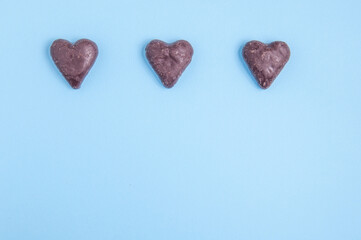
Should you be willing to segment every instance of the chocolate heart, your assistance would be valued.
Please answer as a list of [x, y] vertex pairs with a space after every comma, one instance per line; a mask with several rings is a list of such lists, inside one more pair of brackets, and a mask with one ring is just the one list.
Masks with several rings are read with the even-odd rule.
[[284, 42], [279, 41], [273, 42], [267, 45], [261, 42], [257, 41], [250, 41], [244, 46], [243, 51], [243, 57], [250, 69], [253, 75], [256, 79], [261, 88], [266, 89], [270, 86], [288, 61], [290, 57], [290, 50], [287, 44]]
[[98, 49], [96, 44], [90, 40], [84, 39], [79, 40], [74, 44], [62, 39], [58, 39], [52, 43], [50, 50], [52, 58], [58, 68], [67, 81], [68, 81], [72, 88], [79, 89], [85, 77], [93, 65], [97, 57], [98, 53]]
[[183, 72], [191, 61], [193, 53], [193, 49], [190, 43], [184, 40], [180, 40], [170, 44], [164, 42], [159, 40], [152, 40], [147, 46], [145, 50], [146, 52], [146, 56], [150, 64], [157, 74], [165, 87], [170, 88], [174, 86]]

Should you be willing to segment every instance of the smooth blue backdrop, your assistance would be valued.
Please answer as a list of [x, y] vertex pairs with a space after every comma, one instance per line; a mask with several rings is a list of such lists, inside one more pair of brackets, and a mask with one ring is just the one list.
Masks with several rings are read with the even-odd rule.
[[[135, 1], [99, 0], [95, 1], [43, 0], [24, 1], [0, 0], [0, 240], [78, 240], [82, 239], [171, 240], [241, 240], [361, 240], [361, 110], [360, 77], [361, 59], [361, 1], [277, 1], [255, 0], [171, 1], [167, 0]], [[99, 44], [99, 57], [80, 90], [72, 90], [51, 61], [48, 48], [57, 37], [74, 41], [87, 37]], [[164, 89], [144, 58], [144, 46], [153, 38], [171, 42], [182, 38], [191, 42], [195, 51], [193, 61], [173, 89]], [[248, 40], [268, 41], [285, 40], [291, 48], [291, 59], [272, 86], [266, 91], [259, 88], [240, 57], [240, 49]]]

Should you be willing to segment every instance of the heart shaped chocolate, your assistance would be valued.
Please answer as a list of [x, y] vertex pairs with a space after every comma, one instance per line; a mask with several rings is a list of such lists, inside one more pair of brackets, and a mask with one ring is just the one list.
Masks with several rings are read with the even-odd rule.
[[155, 71], [166, 88], [170, 88], [174, 86], [183, 72], [192, 60], [193, 53], [193, 49], [190, 43], [184, 40], [180, 40], [170, 44], [164, 42], [159, 40], [152, 40], [146, 47], [146, 56], [150, 64]]
[[261, 42], [257, 41], [250, 41], [244, 46], [243, 51], [243, 57], [250, 69], [253, 75], [256, 79], [261, 88], [266, 89], [270, 86], [288, 61], [290, 57], [290, 50], [287, 44], [284, 42], [279, 41], [273, 42], [267, 45]]
[[53, 60], [56, 65], [62, 74], [71, 86], [72, 88], [76, 89], [80, 88], [81, 84], [96, 60], [98, 54], [98, 50], [97, 45], [93, 42], [86, 39], [82, 39], [73, 44], [66, 40], [58, 39], [51, 44], [50, 52]]

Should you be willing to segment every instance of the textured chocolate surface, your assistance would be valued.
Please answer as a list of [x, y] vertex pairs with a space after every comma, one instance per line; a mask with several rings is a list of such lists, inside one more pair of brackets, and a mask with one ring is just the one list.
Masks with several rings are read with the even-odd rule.
[[68, 81], [72, 88], [79, 89], [85, 77], [93, 65], [96, 59], [98, 54], [98, 50], [97, 45], [93, 42], [86, 39], [82, 39], [73, 44], [67, 41], [68, 40], [59, 39], [54, 41], [50, 49], [51, 55], [53, 60], [60, 71], [67, 81]]
[[250, 41], [244, 46], [242, 54], [244, 59], [248, 65], [252, 73], [256, 79], [261, 88], [266, 89], [270, 86], [288, 61], [290, 56], [290, 50], [287, 44], [284, 42], [279, 41], [273, 42], [267, 45], [261, 42], [257, 41]]
[[170, 44], [164, 42], [159, 40], [153, 40], [147, 45], [146, 50], [146, 56], [150, 64], [157, 74], [165, 87], [169, 88], [173, 87], [178, 80], [181, 75], [191, 61], [193, 54], [193, 49], [190, 43], [184, 40], [180, 40]]

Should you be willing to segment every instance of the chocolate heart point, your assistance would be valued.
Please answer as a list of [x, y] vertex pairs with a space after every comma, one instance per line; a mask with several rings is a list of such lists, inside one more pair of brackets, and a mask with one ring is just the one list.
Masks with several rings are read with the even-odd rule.
[[180, 40], [170, 44], [164, 42], [159, 40], [152, 40], [146, 47], [146, 56], [150, 64], [157, 74], [165, 87], [170, 88], [174, 86], [183, 72], [192, 60], [193, 53], [193, 49], [190, 43], [184, 40]]
[[97, 45], [93, 42], [86, 39], [82, 39], [73, 44], [66, 40], [58, 39], [51, 44], [50, 52], [53, 60], [56, 65], [62, 74], [71, 86], [72, 88], [76, 89], [80, 88], [81, 84], [96, 60], [98, 54], [98, 50]]
[[266, 89], [270, 86], [288, 61], [290, 57], [290, 50], [287, 44], [284, 42], [279, 41], [273, 42], [267, 45], [261, 42], [257, 41], [250, 41], [244, 46], [242, 54], [244, 59], [248, 65], [253, 75], [256, 79], [261, 88]]

